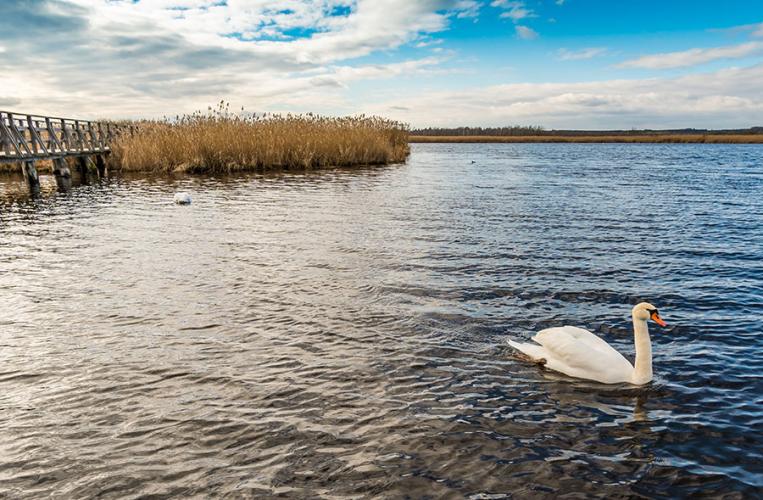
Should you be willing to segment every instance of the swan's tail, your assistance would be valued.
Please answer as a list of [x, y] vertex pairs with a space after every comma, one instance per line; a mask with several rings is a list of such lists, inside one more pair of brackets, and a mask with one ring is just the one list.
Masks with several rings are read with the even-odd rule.
[[536, 362], [545, 364], [547, 357], [546, 351], [542, 346], [534, 344], [515, 342], [511, 340], [507, 340], [508, 344], [512, 347], [530, 358]]

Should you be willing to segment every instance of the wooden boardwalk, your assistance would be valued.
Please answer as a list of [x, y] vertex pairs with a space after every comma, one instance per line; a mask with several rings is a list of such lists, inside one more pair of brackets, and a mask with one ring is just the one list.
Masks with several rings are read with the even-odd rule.
[[74, 156], [82, 171], [92, 170], [94, 158], [96, 168], [102, 176], [105, 169], [104, 157], [110, 153], [110, 143], [121, 134], [134, 132], [134, 127], [106, 122], [91, 121], [0, 111], [0, 163], [19, 163], [31, 187], [40, 186], [34, 162], [41, 160], [53, 160], [54, 172], [58, 176], [71, 176], [65, 158]]

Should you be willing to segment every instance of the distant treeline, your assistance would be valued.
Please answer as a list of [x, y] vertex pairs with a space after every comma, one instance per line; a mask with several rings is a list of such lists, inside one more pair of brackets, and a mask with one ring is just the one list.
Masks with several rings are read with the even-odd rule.
[[494, 137], [511, 136], [616, 136], [682, 135], [758, 135], [763, 134], [763, 127], [754, 127], [743, 129], [725, 129], [719, 130], [690, 128], [682, 129], [672, 129], [656, 130], [652, 129], [610, 130], [548, 130], [540, 126], [508, 126], [504, 127], [468, 127], [446, 128], [431, 128], [414, 129], [409, 132], [411, 136], [447, 136], [451, 137], [462, 136], [466, 137], [473, 136], [490, 136]]
[[431, 128], [415, 129], [410, 131], [410, 135], [429, 136], [516, 136], [543, 135], [548, 133], [542, 126], [507, 126], [505, 127], [490, 127], [486, 128], [480, 127], [437, 128]]

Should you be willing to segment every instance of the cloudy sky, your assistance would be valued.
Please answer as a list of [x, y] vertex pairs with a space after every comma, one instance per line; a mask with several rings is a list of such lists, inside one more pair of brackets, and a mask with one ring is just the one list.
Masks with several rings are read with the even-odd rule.
[[88, 118], [160, 117], [202, 109], [223, 99], [250, 112], [315, 112], [334, 115], [369, 113], [404, 120], [415, 127], [432, 126], [527, 124], [556, 128], [595, 128], [744, 127], [763, 124], [763, 1], [755, 0], [523, 0], [149, 0], [0, 0], [0, 109]]

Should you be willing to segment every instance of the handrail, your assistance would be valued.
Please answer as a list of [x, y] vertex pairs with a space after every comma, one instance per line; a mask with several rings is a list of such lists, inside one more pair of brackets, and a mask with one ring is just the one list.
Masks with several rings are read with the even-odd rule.
[[111, 122], [83, 120], [13, 112], [0, 110], [0, 162], [18, 162], [74, 156], [108, 154], [110, 150], [110, 143], [122, 134], [135, 132], [136, 126], [128, 124], [119, 124]]
[[69, 118], [33, 113], [24, 113], [16, 111], [10, 110], [0, 110], [0, 114], [10, 114], [22, 116], [29, 116], [41, 118], [48, 118], [52, 120], [57, 120], [78, 121], [83, 123], [87, 123], [88, 121], [97, 122], [104, 120], [86, 120], [74, 118]]

